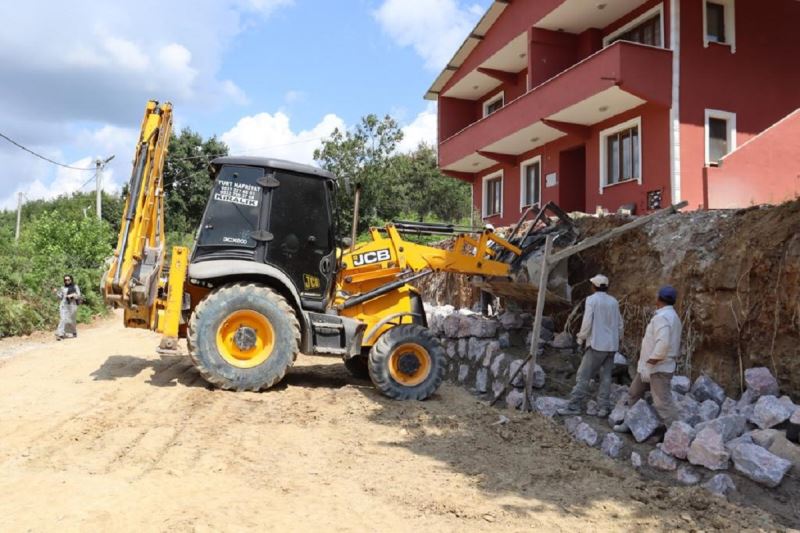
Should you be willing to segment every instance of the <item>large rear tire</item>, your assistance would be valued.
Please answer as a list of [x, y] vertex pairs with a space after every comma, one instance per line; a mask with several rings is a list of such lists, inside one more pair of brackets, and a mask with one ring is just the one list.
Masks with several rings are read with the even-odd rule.
[[269, 388], [280, 382], [294, 362], [299, 351], [300, 327], [295, 312], [283, 297], [270, 288], [254, 284], [232, 284], [214, 291], [197, 306], [190, 321], [188, 345], [192, 347], [190, 354], [197, 369], [208, 382], [223, 389], [241, 391], [257, 391]]
[[400, 325], [389, 330], [381, 336], [370, 352], [369, 359], [369, 374], [375, 386], [385, 395], [391, 398], [401, 400], [424, 400], [434, 394], [443, 381], [446, 368], [445, 353], [439, 341], [427, 328], [417, 325]]

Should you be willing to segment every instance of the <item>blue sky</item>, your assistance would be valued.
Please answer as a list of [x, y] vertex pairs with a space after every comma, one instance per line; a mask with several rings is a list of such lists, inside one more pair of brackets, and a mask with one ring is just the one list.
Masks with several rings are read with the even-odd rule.
[[[315, 146], [335, 128], [350, 128], [366, 113], [391, 114], [403, 124], [408, 138], [402, 149], [407, 150], [420, 141], [433, 141], [435, 134], [435, 108], [422, 99], [424, 92], [492, 0], [148, 0], [136, 2], [76, 0], [66, 3], [50, 0], [32, 0], [24, 4], [3, 3], [0, 7], [4, 28], [0, 40], [0, 131], [47, 156], [79, 167], [90, 166], [94, 158], [114, 153], [117, 157], [106, 174], [107, 188], [114, 189], [127, 179], [139, 120], [146, 100], [151, 97], [174, 102], [177, 126], [221, 136], [235, 153], [276, 156], [309, 162]], [[58, 169], [4, 143], [0, 143], [0, 208], [13, 208], [17, 190], [33, 198], [50, 197], [79, 189], [92, 173]], [[153, 22], [157, 12], [163, 22]]]

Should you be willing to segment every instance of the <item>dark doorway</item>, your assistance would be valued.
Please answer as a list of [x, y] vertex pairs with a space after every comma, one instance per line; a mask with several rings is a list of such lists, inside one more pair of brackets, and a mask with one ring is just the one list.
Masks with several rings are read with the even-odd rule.
[[584, 145], [573, 149], [560, 152], [559, 159], [559, 202], [560, 207], [568, 212], [577, 211], [586, 212], [586, 149]]

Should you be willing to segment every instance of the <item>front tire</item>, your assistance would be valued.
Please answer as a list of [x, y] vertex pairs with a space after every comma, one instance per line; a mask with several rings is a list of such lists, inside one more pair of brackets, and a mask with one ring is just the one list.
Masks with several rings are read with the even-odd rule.
[[281, 381], [299, 353], [300, 327], [295, 312], [283, 297], [270, 288], [254, 284], [232, 284], [214, 291], [197, 306], [190, 321], [188, 345], [192, 348], [190, 355], [197, 369], [208, 382], [225, 390], [256, 391], [269, 388]]
[[385, 395], [396, 400], [424, 400], [434, 394], [443, 381], [446, 367], [445, 353], [440, 343], [427, 328], [417, 325], [400, 325], [389, 330], [381, 336], [370, 352], [369, 359], [369, 373], [374, 385]]

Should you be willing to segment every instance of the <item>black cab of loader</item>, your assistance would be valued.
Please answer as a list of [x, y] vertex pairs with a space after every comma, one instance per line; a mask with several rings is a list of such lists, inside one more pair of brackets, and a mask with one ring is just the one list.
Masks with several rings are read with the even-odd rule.
[[[315, 167], [275, 159], [251, 157], [222, 157], [211, 162], [214, 184], [198, 233], [196, 245], [191, 258], [192, 266], [219, 261], [252, 263], [287, 284], [293, 296], [299, 298], [302, 309], [323, 312], [327, 309], [335, 282], [336, 262], [336, 222], [335, 209], [336, 179], [331, 173]], [[254, 266], [239, 266], [251, 272]]]
[[[256, 296], [262, 287], [272, 291], [293, 308], [272, 314], [267, 307], [260, 312], [274, 317], [275, 330], [265, 336], [278, 339], [284, 329], [295, 331], [291, 321], [282, 324], [283, 317], [297, 316], [296, 334], [301, 352], [349, 356], [360, 353], [364, 325], [358, 321], [339, 316], [330, 310], [335, 292], [337, 267], [336, 203], [337, 180], [331, 173], [315, 167], [276, 159], [255, 157], [220, 157], [211, 162], [213, 186], [199, 229], [188, 267], [188, 283], [214, 289], [229, 287], [228, 291], [215, 291], [198, 306], [197, 316], [201, 316], [204, 307], [227, 308], [246, 307], [256, 300], [261, 302], [278, 301], [274, 297]], [[250, 333], [270, 326], [257, 324], [250, 327], [238, 327], [232, 352], [252, 349]], [[244, 371], [218, 384], [226, 388], [252, 388]], [[192, 319], [189, 332], [203, 327], [202, 320]], [[201, 369], [216, 365], [213, 361], [195, 361]], [[220, 346], [210, 345], [205, 353], [215, 353]], [[253, 381], [253, 388], [263, 388], [263, 381]], [[218, 322], [210, 321], [208, 326], [220, 329]]]

